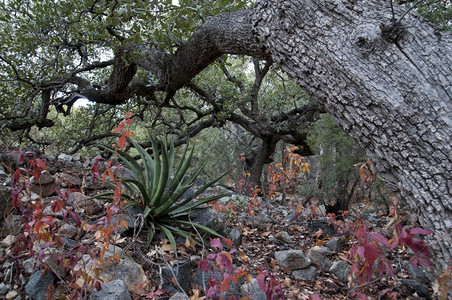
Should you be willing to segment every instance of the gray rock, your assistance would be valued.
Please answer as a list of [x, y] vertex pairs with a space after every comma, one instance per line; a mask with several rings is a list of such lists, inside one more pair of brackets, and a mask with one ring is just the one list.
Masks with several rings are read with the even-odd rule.
[[277, 239], [282, 242], [290, 244], [293, 242], [292, 239], [292, 238], [286, 231], [282, 231], [277, 233], [273, 236]]
[[103, 284], [100, 291], [95, 290], [91, 291], [90, 300], [132, 300], [130, 294], [124, 281], [117, 279], [118, 280], [111, 281]]
[[290, 269], [291, 270], [302, 269], [307, 267], [311, 264], [311, 260], [304, 254], [302, 250], [287, 250], [285, 251], [279, 251], [275, 252], [275, 257], [279, 266]]
[[112, 169], [113, 173], [118, 175], [118, 178], [123, 179], [136, 179], [132, 171], [129, 169], [121, 165], [119, 166], [113, 166]]
[[411, 278], [419, 282], [429, 285], [431, 285], [431, 283], [435, 281], [435, 277], [427, 270], [421, 266], [414, 267], [414, 266], [407, 261], [403, 261], [402, 264], [404, 269], [409, 273]]
[[259, 286], [258, 281], [254, 278], [249, 282], [251, 283], [243, 284], [241, 287], [241, 292], [242, 296], [247, 297], [247, 299], [254, 300], [260, 300], [267, 299], [266, 295]]
[[3, 283], [0, 283], [0, 296], [2, 296], [6, 295], [7, 291], [8, 293], [8, 288], [5, 283], [1, 282]]
[[167, 279], [171, 282], [173, 277], [179, 284], [184, 291], [188, 292], [190, 288], [190, 282], [189, 277], [190, 279], [191, 275], [190, 261], [182, 261], [182, 262], [174, 264], [173, 266], [163, 268], [162, 273], [163, 277]]
[[36, 261], [37, 260], [33, 257], [32, 257], [28, 259], [23, 261], [23, 265], [24, 271], [26, 274], [30, 274], [33, 273]]
[[64, 153], [61, 153], [60, 156], [59, 154], [57, 159], [60, 161], [68, 162], [72, 162], [73, 158], [72, 156]]
[[[130, 292], [136, 291], [136, 286], [143, 283], [147, 284], [148, 280], [147, 277], [143, 270], [141, 265], [135, 262], [131, 257], [126, 254], [122, 248], [111, 245], [104, 256], [104, 263], [99, 263], [95, 264], [89, 255], [84, 255], [82, 259], [77, 264], [74, 269], [82, 269], [87, 270], [88, 275], [94, 277], [94, 268], [102, 268], [103, 270], [100, 275], [99, 279], [103, 280], [104, 283], [119, 279], [123, 280]], [[119, 261], [112, 263], [113, 257], [116, 253], [119, 257]]]
[[209, 208], [195, 213], [194, 215], [193, 222], [198, 223], [207, 227], [211, 229], [224, 236], [226, 235], [226, 228], [223, 221], [219, 218], [216, 212], [212, 209]]
[[341, 237], [332, 237], [329, 241], [325, 243], [325, 247], [326, 247], [330, 249], [335, 252], [342, 252], [344, 249], [345, 244], [345, 240]]
[[318, 231], [320, 229], [322, 230], [324, 235], [331, 235], [331, 236], [336, 234], [336, 231], [333, 225], [329, 223], [329, 219], [315, 219], [308, 223], [308, 230], [313, 233]]
[[242, 235], [241, 231], [235, 228], [234, 228], [229, 232], [228, 237], [233, 243], [234, 247], [237, 248], [241, 245], [242, 239]]
[[70, 239], [76, 236], [78, 232], [77, 227], [71, 224], [64, 223], [59, 229], [59, 234], [66, 237]]
[[37, 185], [44, 185], [49, 184], [54, 182], [55, 180], [51, 174], [47, 171], [42, 171], [38, 179], [34, 179], [36, 178], [34, 177], [31, 178], [31, 183]]
[[45, 171], [43, 171], [40, 176], [38, 180], [36, 180], [33, 176], [31, 180], [32, 185], [31, 187], [31, 191], [39, 195], [44, 198], [53, 195], [55, 192], [56, 186], [55, 181], [53, 177], [49, 172]]
[[331, 251], [329, 248], [316, 246], [308, 250], [307, 255], [311, 260], [312, 264], [317, 266], [323, 271], [329, 271], [329, 270], [332, 265], [332, 262], [325, 256], [331, 253]]
[[418, 296], [422, 297], [426, 299], [431, 299], [431, 295], [432, 296], [427, 286], [426, 285], [415, 280], [409, 279], [401, 279], [400, 282], [409, 288], [410, 288], [413, 293], [415, 292], [419, 295]]
[[342, 282], [347, 283], [348, 281], [348, 274], [349, 276], [351, 270], [350, 265], [346, 262], [341, 260], [339, 261], [334, 262], [329, 271], [331, 273], [338, 277]]
[[299, 280], [310, 281], [315, 279], [316, 275], [316, 270], [317, 270], [314, 266], [310, 266], [310, 267], [302, 269], [294, 270], [292, 273], [295, 278], [295, 279]]
[[168, 300], [189, 300], [189, 298], [185, 293], [179, 292], [175, 294]]
[[39, 270], [32, 274], [28, 282], [25, 287], [26, 293], [34, 300], [46, 300], [46, 292], [48, 287], [53, 283], [55, 279], [55, 275], [51, 272], [47, 272], [43, 277], [42, 274], [42, 270]]
[[77, 177], [64, 173], [60, 173], [56, 175], [59, 178], [60, 182], [59, 182], [61, 187], [71, 188], [76, 187], [81, 187], [82, 183], [82, 180]]

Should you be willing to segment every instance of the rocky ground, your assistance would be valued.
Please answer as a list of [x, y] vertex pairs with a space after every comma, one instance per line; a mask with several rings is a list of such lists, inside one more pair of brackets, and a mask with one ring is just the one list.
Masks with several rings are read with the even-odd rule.
[[[99, 252], [105, 240], [105, 224], [95, 228], [87, 226], [99, 223], [106, 215], [107, 202], [90, 197], [105, 190], [99, 182], [93, 184], [91, 180], [91, 169], [94, 159], [82, 159], [76, 156], [61, 156], [57, 158], [42, 157], [42, 161], [47, 165], [49, 172], [43, 172], [38, 180], [31, 179], [21, 197], [23, 203], [42, 203], [42, 216], [50, 216], [57, 224], [53, 238], [58, 237], [58, 247], [42, 242], [33, 248], [36, 252], [33, 257], [26, 256], [27, 251], [17, 252], [18, 239], [24, 231], [24, 216], [11, 208], [11, 173], [20, 166], [20, 153], [2, 153], [2, 166], [0, 170], [0, 189], [2, 221], [0, 241], [0, 299], [46, 299], [46, 293], [56, 299], [61, 299], [77, 286], [82, 287], [79, 294], [73, 292], [74, 299], [85, 297], [91, 299], [205, 299], [206, 292], [224, 271], [212, 264], [214, 272], [204, 272], [198, 267], [200, 259], [215, 260], [213, 255], [222, 252], [207, 239], [205, 243], [194, 244], [182, 239], [178, 240], [178, 256], [174, 253], [167, 239], [160, 236], [147, 248], [140, 220], [140, 210], [132, 209], [117, 212], [113, 219], [125, 222], [118, 232], [109, 232], [108, 247]], [[232, 270], [242, 270], [242, 276], [236, 284], [232, 280], [222, 297], [234, 299], [267, 299], [256, 278], [261, 274], [268, 274], [266, 283], [277, 282], [281, 287], [286, 299], [342, 299], [353, 298], [353, 292], [363, 291], [369, 299], [431, 299], [435, 297], [432, 288], [435, 277], [433, 272], [420, 267], [414, 269], [407, 261], [408, 257], [406, 251], [390, 257], [397, 278], [383, 277], [361, 286], [351, 282], [350, 271], [351, 261], [347, 254], [353, 239], [340, 235], [319, 207], [300, 209], [300, 197], [294, 195], [283, 206], [276, 200], [251, 199], [242, 195], [235, 194], [213, 205], [203, 213], [193, 216], [195, 221], [210, 227], [230, 239], [234, 243], [231, 248], [225, 246], [233, 261]], [[359, 204], [352, 208], [356, 214], [360, 213], [374, 228], [381, 228], [391, 220], [386, 213], [369, 205]], [[54, 207], [62, 197], [76, 215], [81, 217], [81, 224], [62, 211], [55, 212]], [[223, 187], [216, 187], [208, 193], [221, 193], [225, 191]], [[128, 176], [128, 169], [118, 168], [124, 176]], [[245, 279], [249, 273], [253, 279], [247, 283]], [[71, 278], [70, 274], [78, 274], [78, 278]], [[43, 225], [43, 232], [49, 228]]]

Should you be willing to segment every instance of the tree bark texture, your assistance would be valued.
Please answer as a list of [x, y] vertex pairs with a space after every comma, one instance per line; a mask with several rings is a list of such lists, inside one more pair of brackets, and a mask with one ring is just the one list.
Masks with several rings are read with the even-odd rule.
[[253, 16], [253, 30], [272, 57], [299, 85], [305, 89], [331, 113], [342, 127], [363, 147], [374, 162], [383, 178], [397, 186], [411, 213], [417, 214], [422, 225], [436, 231], [431, 244], [438, 262], [448, 262], [452, 257], [452, 149], [452, 34], [440, 31], [419, 17], [410, 13], [403, 16], [406, 8], [394, 4], [394, 15], [388, 1], [305, 0], [275, 1], [263, 0], [256, 3]]

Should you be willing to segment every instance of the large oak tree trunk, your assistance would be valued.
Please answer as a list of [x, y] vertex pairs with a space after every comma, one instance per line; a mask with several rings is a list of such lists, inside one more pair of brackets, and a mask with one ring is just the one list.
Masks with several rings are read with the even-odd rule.
[[397, 186], [411, 213], [417, 214], [422, 225], [435, 230], [432, 246], [439, 262], [445, 262], [452, 258], [451, 230], [452, 226], [452, 143], [452, 38], [450, 33], [441, 32], [419, 17], [408, 14], [401, 18], [406, 9], [396, 6], [393, 15], [389, 2], [380, 0], [356, 1], [349, 0], [271, 1], [257, 1], [254, 17], [254, 30], [274, 61], [327, 109], [344, 129], [363, 147], [374, 162], [384, 179]]

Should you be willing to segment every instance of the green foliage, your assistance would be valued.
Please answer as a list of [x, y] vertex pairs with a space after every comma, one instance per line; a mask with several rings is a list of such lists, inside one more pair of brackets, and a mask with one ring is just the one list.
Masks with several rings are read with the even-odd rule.
[[130, 140], [139, 154], [144, 170], [132, 156], [121, 150], [105, 147], [110, 151], [117, 154], [118, 158], [132, 171], [135, 179], [122, 179], [121, 183], [125, 186], [127, 191], [124, 195], [128, 200], [127, 206], [141, 206], [144, 210], [144, 217], [148, 226], [148, 244], [152, 241], [156, 229], [161, 230], [168, 238], [176, 253], [176, 245], [174, 234], [190, 239], [192, 238], [189, 232], [191, 226], [213, 235], [220, 236], [216, 232], [200, 224], [190, 222], [189, 218], [192, 213], [205, 209], [202, 205], [225, 196], [220, 195], [199, 199], [195, 199], [203, 192], [221, 178], [223, 175], [207, 183], [186, 199], [178, 201], [188, 190], [203, 169], [207, 160], [203, 161], [189, 177], [187, 171], [193, 158], [194, 146], [189, 151], [187, 146], [180, 164], [176, 169], [171, 180], [175, 159], [174, 144], [170, 143], [169, 148], [165, 142], [160, 148], [161, 154], [159, 156], [159, 148], [156, 140], [151, 137], [153, 157], [134, 140]]
[[424, 1], [426, 0], [416, 1], [400, 1], [400, 0], [396, 2], [406, 3], [407, 7], [415, 9], [428, 20], [433, 23], [436, 24], [445, 30], [452, 30], [452, 6], [450, 1], [442, 0]]
[[319, 155], [320, 165], [321, 187], [320, 192], [328, 199], [336, 197], [342, 192], [340, 189], [347, 189], [350, 182], [357, 179], [358, 174], [357, 169], [354, 165], [358, 163], [366, 160], [364, 152], [358, 147], [354, 143], [353, 139], [347, 136], [337, 125], [331, 115], [326, 114], [321, 116], [320, 120], [315, 123], [308, 136], [308, 142], [313, 150]]

